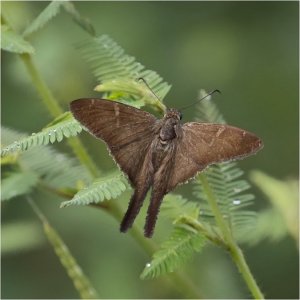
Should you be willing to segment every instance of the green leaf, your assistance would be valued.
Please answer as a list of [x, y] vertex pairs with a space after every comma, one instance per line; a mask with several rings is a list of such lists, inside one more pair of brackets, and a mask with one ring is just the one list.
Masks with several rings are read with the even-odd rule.
[[179, 195], [167, 194], [164, 198], [161, 207], [161, 211], [162, 215], [167, 217], [172, 220], [174, 225], [183, 227], [189, 230], [202, 235], [206, 238], [210, 240], [219, 245], [222, 244], [217, 228], [213, 228], [208, 222], [199, 222], [199, 215], [201, 218], [202, 214], [199, 202], [190, 201], [186, 199]]
[[91, 23], [87, 19], [82, 17], [76, 9], [73, 3], [66, 1], [52, 1], [37, 17], [26, 29], [23, 34], [23, 36], [27, 36], [41, 29], [57, 15], [59, 14], [61, 7], [63, 7], [65, 11], [71, 15], [73, 19], [79, 26], [90, 34], [95, 36], [95, 31]]
[[[112, 87], [111, 91], [115, 92], [118, 87], [119, 83], [113, 80], [118, 80], [130, 82], [135, 81], [139, 78], [143, 78], [147, 83], [155, 94], [161, 99], [163, 99], [171, 87], [154, 71], [146, 70], [144, 66], [137, 62], [134, 57], [127, 55], [123, 49], [107, 35], [103, 35], [92, 39], [88, 39], [79, 44], [79, 49], [84, 57], [91, 67], [96, 78], [101, 81], [102, 91], [109, 89], [108, 84]], [[157, 104], [155, 107], [161, 111], [165, 109], [164, 105], [159, 101], [156, 98], [143, 83], [139, 83], [142, 90], [142, 96], [138, 93], [133, 99], [126, 94], [121, 100], [139, 100], [142, 98], [148, 99], [149, 101]], [[123, 92], [122, 86], [119, 86], [119, 92]], [[101, 91], [101, 89], [97, 86], [97, 90]]]
[[[272, 207], [273, 208], [263, 211], [263, 215], [266, 217], [261, 216], [259, 225], [263, 227], [259, 229], [257, 233], [261, 232], [260, 233], [262, 239], [265, 235], [270, 234], [270, 236], [274, 236], [273, 231], [274, 222], [270, 223], [269, 222], [269, 226], [263, 226], [263, 225], [268, 223], [263, 220], [269, 218], [279, 219], [278, 215], [281, 215], [282, 221], [277, 224], [282, 224], [285, 228], [296, 241], [298, 241], [299, 237], [298, 231], [299, 227], [298, 205], [299, 187], [299, 181], [291, 179], [284, 181], [279, 180], [272, 177], [260, 171], [252, 171], [250, 175], [251, 175], [251, 179], [264, 193], [268, 198], [271, 203]], [[281, 231], [276, 230], [282, 234], [278, 234], [278, 238], [281, 238], [284, 231], [283, 227]]]
[[16, 253], [18, 252], [31, 251], [43, 245], [45, 239], [40, 228], [38, 224], [26, 221], [27, 222], [21, 221], [16, 222], [4, 223], [1, 224], [1, 255]]
[[171, 194], [167, 194], [164, 198], [164, 199], [161, 206], [161, 211], [162, 215], [166, 216], [172, 219], [173, 220], [179, 219], [182, 215], [186, 215], [192, 217], [196, 219], [198, 218], [200, 212], [200, 208], [199, 203], [192, 201], [190, 201], [184, 198], [180, 195]]
[[[90, 183], [92, 179], [90, 174], [85, 167], [78, 163], [76, 159], [68, 157], [67, 155], [63, 154], [49, 146], [39, 146], [21, 153], [15, 157], [15, 164], [19, 164], [22, 170], [26, 170], [35, 173], [44, 184], [51, 187], [59, 189], [68, 187], [75, 188], [79, 182], [83, 185]], [[11, 129], [1, 127], [1, 136], [3, 144], [8, 144], [24, 135]]]
[[23, 36], [28, 36], [42, 28], [52, 19], [60, 12], [60, 7], [63, 5], [64, 1], [52, 1], [37, 17], [26, 29], [23, 34]]
[[29, 193], [37, 183], [38, 181], [38, 175], [32, 172], [28, 171], [26, 172], [20, 173], [14, 172], [16, 173], [10, 173], [7, 177], [3, 179], [1, 185], [2, 185], [1, 192], [1, 200], [8, 200], [14, 197], [25, 194]]
[[148, 279], [157, 277], [164, 274], [172, 272], [176, 269], [182, 264], [186, 262], [192, 256], [194, 252], [199, 252], [203, 247], [205, 243], [205, 240], [202, 235], [193, 232], [184, 228], [177, 227], [174, 230], [169, 239], [162, 244], [160, 250], [154, 253], [153, 258], [151, 262], [147, 264], [141, 275], [141, 279]]
[[63, 6], [66, 12], [70, 14], [75, 22], [84, 30], [88, 32], [90, 35], [94, 36], [95, 34], [95, 30], [94, 28], [88, 19], [82, 17], [76, 9], [73, 3], [72, 3], [68, 1], [64, 1], [63, 4]]
[[257, 214], [257, 220], [254, 229], [248, 233], [248, 236], [240, 236], [239, 241], [243, 242], [244, 239], [246, 239], [246, 242], [252, 246], [264, 241], [269, 240], [273, 242], [276, 242], [286, 237], [289, 232], [284, 219], [279, 211], [273, 208], [269, 208], [271, 209], [266, 209], [262, 211]]
[[6, 25], [1, 24], [1, 49], [11, 52], [16, 53], [22, 54], [23, 53], [30, 53], [28, 54], [34, 53], [35, 50], [31, 44], [23, 39], [22, 36], [19, 35], [12, 30]]
[[57, 256], [71, 279], [76, 289], [80, 295], [81, 299], [99, 299], [96, 291], [91, 284], [88, 279], [85, 275], [75, 259], [72, 255], [70, 251], [64, 242], [60, 237], [56, 231], [52, 228], [48, 222], [43, 222], [44, 231], [49, 241], [53, 247]]
[[114, 175], [109, 175], [95, 180], [91, 185], [81, 190], [75, 195], [73, 199], [69, 201], [65, 201], [61, 203], [61, 207], [64, 207], [72, 205], [87, 205], [91, 203], [98, 203], [103, 201], [117, 198], [119, 196], [126, 190], [127, 184], [122, 174], [112, 174]]
[[[207, 96], [204, 100], [199, 102], [196, 106], [196, 121], [207, 122], [212, 122], [216, 123], [225, 124], [226, 122], [224, 118], [219, 111], [216, 104], [212, 101], [212, 96]], [[200, 89], [198, 98], [199, 100], [201, 99], [207, 95], [207, 93], [204, 89]]]
[[[247, 181], [239, 179], [243, 173], [240, 169], [236, 167], [236, 163], [231, 162], [229, 163], [224, 163], [211, 166], [203, 173], [206, 177], [208, 182], [214, 193], [217, 199], [220, 210], [232, 229], [234, 236], [238, 241], [240, 237], [245, 243], [247, 235], [255, 228], [256, 218], [256, 213], [247, 208], [253, 204], [254, 196], [251, 194], [244, 194], [244, 192], [250, 188], [250, 186]], [[196, 183], [194, 190], [194, 194], [201, 200], [202, 220], [205, 220], [215, 226], [215, 219], [210, 217], [213, 215], [211, 209], [206, 200], [206, 194], [204, 193], [201, 184]]]
[[99, 92], [108, 92], [105, 96], [106, 99], [117, 100], [117, 101], [134, 107], [139, 108], [146, 105], [150, 105], [158, 111], [163, 112], [167, 109], [162, 102], [152, 93], [146, 85], [136, 80], [130, 80], [122, 78], [118, 78], [120, 79], [106, 80], [96, 87], [95, 90]]
[[40, 145], [46, 145], [50, 143], [59, 142], [65, 137], [75, 136], [82, 131], [81, 125], [75, 120], [70, 112], [66, 112], [53, 121], [50, 126], [37, 133], [34, 133], [30, 136], [21, 139], [12, 143], [1, 150], [1, 155], [2, 157], [14, 152], [19, 151], [24, 151]]
[[59, 14], [61, 7], [63, 7], [65, 11], [71, 15], [73, 19], [79, 26], [90, 34], [95, 36], [95, 31], [91, 23], [87, 19], [82, 17], [76, 9], [73, 3], [66, 1], [52, 1], [36, 18], [26, 29], [23, 34], [23, 36], [28, 36], [37, 31], [41, 29], [57, 15]]

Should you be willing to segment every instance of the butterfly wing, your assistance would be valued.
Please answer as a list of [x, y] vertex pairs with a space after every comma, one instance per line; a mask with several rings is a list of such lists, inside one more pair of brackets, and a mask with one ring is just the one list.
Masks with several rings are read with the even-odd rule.
[[167, 190], [170, 191], [175, 188], [178, 184], [182, 183], [195, 176], [197, 172], [201, 171], [211, 164], [244, 158], [257, 152], [263, 145], [261, 140], [255, 135], [242, 129], [222, 124], [203, 123], [191, 122], [190, 123], [186, 123], [181, 127], [182, 131], [177, 142], [177, 147], [174, 165], [168, 184]]
[[143, 163], [143, 161], [155, 133], [155, 124], [157, 120], [154, 116], [146, 112], [118, 102], [100, 99], [79, 99], [71, 102], [70, 107], [72, 113], [77, 120], [93, 135], [106, 143], [112, 155], [123, 171], [127, 174], [130, 181], [135, 187], [137, 183], [137, 175]]

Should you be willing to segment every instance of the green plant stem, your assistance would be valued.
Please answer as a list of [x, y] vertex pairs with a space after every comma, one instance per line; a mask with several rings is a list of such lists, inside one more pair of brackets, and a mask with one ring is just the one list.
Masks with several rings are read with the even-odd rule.
[[182, 217], [181, 217], [178, 223], [180, 224], [181, 222], [184, 224], [188, 225], [192, 228], [193, 228], [203, 235], [214, 244], [221, 246], [224, 246], [224, 242], [221, 238], [217, 237], [214, 235], [210, 234], [210, 232], [198, 221], [188, 216], [184, 216]]
[[51, 115], [55, 118], [64, 112], [53, 96], [51, 92], [42, 79], [37, 70], [30, 55], [28, 54], [21, 54], [20, 56], [22, 60], [25, 65], [34, 85], [40, 95], [42, 100], [44, 104], [47, 108]]
[[215, 218], [216, 222], [222, 233], [224, 238], [224, 241], [234, 262], [237, 266], [249, 289], [255, 299], [264, 299], [264, 295], [263, 295], [254, 278], [247, 264], [243, 253], [239, 247], [236, 243], [226, 222], [223, 217], [218, 205], [217, 200], [204, 174], [200, 174], [198, 177], [202, 185], [204, 191], [207, 197], [207, 200], [211, 208]]
[[[21, 54], [20, 56], [23, 62], [24, 63], [34, 85], [40, 95], [43, 102], [50, 113], [52, 117], [56, 118], [63, 113], [63, 109], [62, 109], [57, 101], [54, 97], [44, 81], [43, 80], [34, 63], [31, 56], [28, 54]], [[84, 146], [78, 137], [72, 137], [67, 140], [70, 146], [75, 154], [78, 158], [81, 163], [87, 167], [87, 168], [94, 177], [101, 175], [95, 164], [91, 158], [88, 154]]]

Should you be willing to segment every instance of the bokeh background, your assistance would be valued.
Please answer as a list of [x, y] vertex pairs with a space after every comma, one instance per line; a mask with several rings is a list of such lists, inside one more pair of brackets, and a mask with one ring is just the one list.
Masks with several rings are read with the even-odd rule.
[[[298, 130], [299, 30], [299, 2], [100, 2], [75, 2], [78, 11], [90, 20], [98, 34], [108, 34], [131, 55], [148, 68], [156, 71], [173, 86], [165, 100], [166, 106], [179, 107], [195, 101], [200, 87], [208, 90], [219, 88], [223, 94], [215, 98], [228, 123], [254, 132], [264, 140], [265, 148], [258, 155], [238, 163], [247, 172], [253, 169], [259, 169], [278, 179], [298, 178], [298, 156], [299, 134]], [[149, 258], [130, 235], [119, 234], [117, 222], [103, 212], [87, 207], [59, 209], [60, 199], [55, 199], [52, 195], [41, 193], [37, 203], [70, 248], [72, 252], [103, 298], [180, 298], [181, 294], [161, 280], [141, 281], [139, 275]], [[39, 222], [23, 198], [19, 197], [9, 202], [2, 209], [2, 225], [19, 224], [19, 231], [1, 244], [11, 243], [11, 248], [2, 246], [2, 298], [78, 298], [77, 294], [63, 268], [43, 235]], [[98, 84], [74, 45], [87, 38], [87, 34], [71, 20], [70, 16], [62, 12], [44, 28], [32, 36], [31, 41], [36, 50], [34, 60], [44, 79], [66, 110], [71, 100], [83, 97], [99, 96], [92, 89]], [[11, 53], [2, 52], [2, 124], [24, 132], [37, 132], [52, 120], [40, 100], [20, 59]], [[254, 275], [267, 298], [298, 298], [298, 253], [296, 244], [289, 236], [276, 242], [266, 240], [253, 247], [244, 247], [246, 258]], [[246, 298], [250, 296], [229, 257], [221, 250], [208, 246], [188, 264], [183, 267], [193, 278], [205, 298]], [[22, 32], [49, 2], [2, 2], [3, 11], [16, 31]], [[82, 134], [83, 140], [101, 169], [110, 170], [115, 167], [104, 146], [86, 134]], [[265, 208], [270, 204], [259, 190], [253, 189], [256, 195], [256, 211]], [[164, 229], [164, 221], [159, 221], [155, 240], [161, 242], [169, 235], [168, 229]], [[14, 242], [23, 238], [35, 240], [30, 247], [13, 248]], [[184, 186], [177, 191], [186, 196], [190, 195], [191, 186]], [[193, 120], [193, 108], [184, 113], [184, 120]], [[72, 155], [68, 147], [62, 142], [57, 148]], [[127, 206], [129, 194], [121, 201]], [[143, 226], [143, 216], [138, 218], [138, 223]]]

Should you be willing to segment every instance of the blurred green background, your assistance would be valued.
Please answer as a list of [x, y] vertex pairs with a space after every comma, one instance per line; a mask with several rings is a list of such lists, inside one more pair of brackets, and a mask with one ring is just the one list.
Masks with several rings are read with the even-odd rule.
[[[259, 169], [278, 179], [298, 178], [298, 156], [299, 134], [298, 130], [299, 60], [298, 2], [168, 2], [75, 2], [78, 11], [90, 20], [98, 34], [108, 34], [131, 55], [148, 68], [156, 71], [173, 86], [165, 100], [166, 106], [179, 107], [195, 101], [200, 87], [208, 90], [219, 88], [223, 94], [214, 98], [228, 123], [254, 132], [263, 139], [265, 147], [258, 155], [238, 163], [246, 172], [253, 169]], [[89, 207], [73, 207], [66, 209], [59, 209], [60, 200], [50, 194], [40, 193], [37, 202], [52, 224], [61, 235], [96, 288], [102, 298], [181, 298], [180, 294], [171, 286], [160, 280], [140, 281], [139, 275], [149, 258], [129, 234], [120, 234], [117, 222], [103, 212]], [[38, 221], [23, 198], [19, 197], [2, 206], [2, 228], [18, 224], [18, 228], [8, 242], [2, 235], [2, 298], [78, 298], [77, 294], [51, 248], [44, 237]], [[97, 83], [86, 64], [75, 47], [76, 43], [87, 38], [87, 34], [71, 20], [70, 16], [63, 12], [43, 29], [32, 36], [31, 41], [36, 50], [34, 60], [48, 85], [67, 111], [69, 101], [83, 97], [99, 96], [93, 90]], [[20, 59], [15, 55], [2, 51], [2, 124], [24, 132], [36, 132], [52, 120], [40, 100]], [[267, 298], [298, 298], [298, 252], [294, 241], [288, 237], [277, 242], [264, 241], [253, 247], [244, 247], [246, 258], [254, 275]], [[205, 298], [246, 298], [250, 296], [229, 257], [221, 250], [208, 246], [188, 264], [183, 267], [193, 278]], [[16, 31], [22, 32], [49, 2], [2, 2], [3, 12]], [[103, 144], [83, 133], [81, 137], [101, 169], [110, 170], [115, 167]], [[165, 220], [159, 220], [155, 240], [159, 242], [165, 240], [169, 233], [169, 226], [164, 227]], [[253, 189], [256, 195], [256, 209], [261, 210], [270, 204], [259, 190]], [[30, 247], [14, 247], [14, 243], [29, 238], [34, 241]], [[177, 191], [191, 198], [190, 185], [179, 188]], [[193, 108], [184, 113], [184, 121], [193, 120]], [[65, 143], [61, 143], [57, 148], [72, 155]], [[137, 220], [141, 227], [145, 219], [141, 215]], [[130, 194], [122, 200], [125, 209]]]

